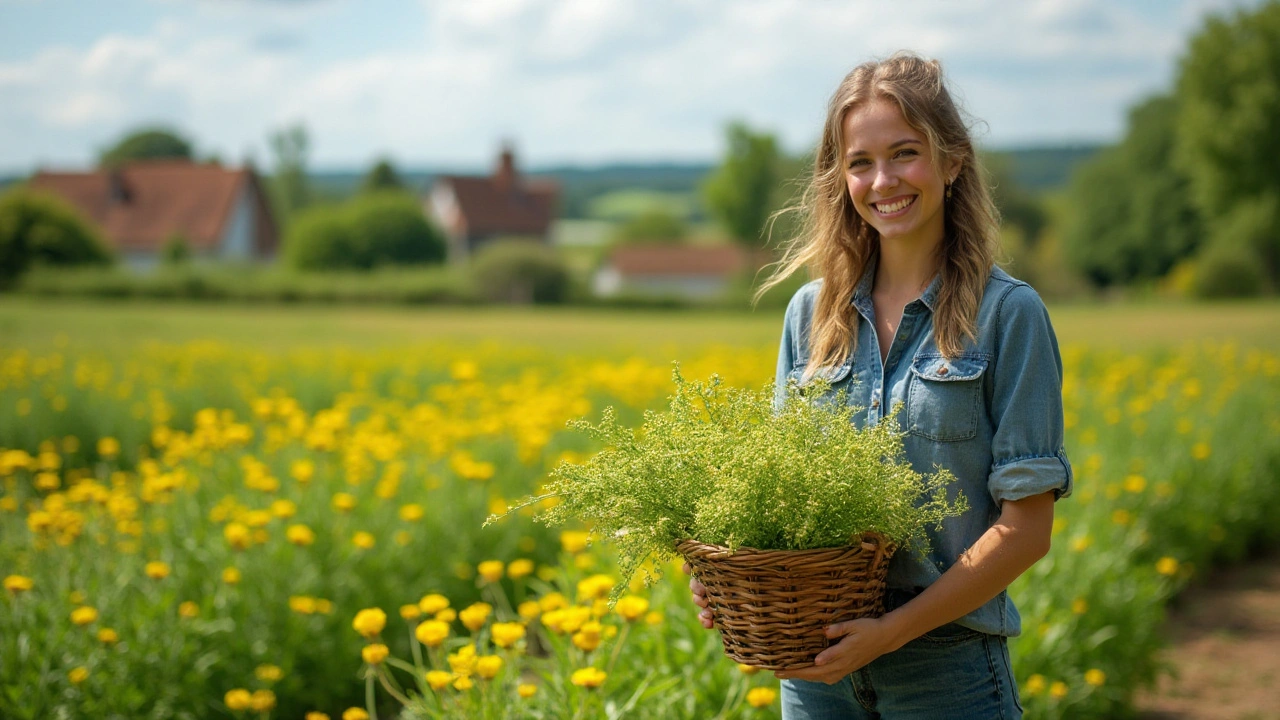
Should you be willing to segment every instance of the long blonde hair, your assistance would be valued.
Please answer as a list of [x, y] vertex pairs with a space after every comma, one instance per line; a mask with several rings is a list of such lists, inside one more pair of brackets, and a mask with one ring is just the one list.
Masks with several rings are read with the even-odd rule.
[[799, 212], [803, 230], [787, 244], [771, 275], [756, 292], [755, 299], [805, 266], [824, 280], [814, 310], [807, 375], [818, 368], [841, 364], [856, 347], [857, 312], [850, 302], [857, 284], [878, 253], [879, 233], [861, 218], [849, 197], [845, 177], [843, 123], [849, 111], [879, 98], [897, 103], [907, 123], [927, 136], [935, 169], [947, 166], [950, 161], [960, 160], [960, 171], [950, 186], [951, 196], [945, 207], [944, 237], [939, 250], [941, 281], [934, 314], [934, 339], [940, 351], [949, 358], [960, 354], [965, 336], [974, 339], [977, 310], [999, 246], [999, 215], [990, 194], [986, 174], [977, 159], [968, 128], [944, 84], [940, 63], [902, 51], [884, 60], [862, 63], [847, 75], [832, 96], [812, 172], [799, 204], [780, 212]]

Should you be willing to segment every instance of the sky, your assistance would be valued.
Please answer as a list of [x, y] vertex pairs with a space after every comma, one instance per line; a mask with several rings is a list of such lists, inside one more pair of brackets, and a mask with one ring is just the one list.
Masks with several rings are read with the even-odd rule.
[[724, 125], [734, 119], [776, 134], [788, 151], [805, 152], [818, 136], [827, 99], [845, 74], [857, 63], [905, 48], [941, 60], [953, 91], [974, 119], [980, 143], [998, 148], [1117, 140], [1131, 104], [1171, 87], [1185, 44], [1209, 14], [1257, 4], [1258, 0], [542, 0], [0, 0], [0, 175], [90, 167], [100, 151], [139, 126], [167, 125], [193, 141], [198, 155], [271, 167], [270, 132], [301, 122], [309, 131], [311, 168], [362, 170], [384, 155], [401, 168], [481, 168], [490, 165], [502, 140], [512, 141], [523, 166], [712, 161], [723, 151]]

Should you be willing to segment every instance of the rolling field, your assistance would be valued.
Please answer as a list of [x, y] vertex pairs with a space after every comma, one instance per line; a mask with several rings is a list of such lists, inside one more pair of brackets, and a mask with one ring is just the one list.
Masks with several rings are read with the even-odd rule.
[[[550, 530], [521, 515], [482, 530], [485, 516], [536, 490], [558, 462], [583, 462], [596, 448], [564, 423], [612, 405], [629, 424], [665, 401], [673, 359], [687, 378], [721, 374], [730, 385], [758, 385], [771, 380], [781, 311], [750, 314], [552, 310], [265, 308], [5, 301], [0, 310], [0, 717], [363, 717], [777, 717], [776, 680], [725, 660], [716, 636], [697, 627], [679, 573], [648, 588], [636, 584], [613, 609], [601, 601], [615, 578], [607, 544], [590, 543], [585, 532]], [[1268, 304], [1051, 308], [1066, 364], [1067, 450], [1076, 472], [1075, 495], [1059, 504], [1052, 553], [1010, 589], [1022, 612], [1024, 632], [1012, 645], [1024, 704], [1032, 717], [1106, 717], [1126, 712], [1137, 689], [1155, 678], [1164, 604], [1189, 578], [1258, 544], [1280, 542], [1280, 306]]]

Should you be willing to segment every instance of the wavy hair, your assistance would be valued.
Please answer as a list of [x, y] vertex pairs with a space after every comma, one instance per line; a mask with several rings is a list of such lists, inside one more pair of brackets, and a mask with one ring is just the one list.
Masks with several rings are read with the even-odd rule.
[[960, 354], [965, 338], [974, 339], [977, 310], [999, 247], [999, 215], [991, 196], [986, 173], [977, 159], [969, 129], [946, 87], [940, 62], [902, 51], [886, 59], [860, 64], [845, 77], [830, 100], [821, 139], [806, 188], [798, 203], [774, 215], [796, 211], [802, 219], [801, 231], [787, 243], [770, 276], [755, 293], [755, 299], [805, 266], [824, 280], [815, 305], [806, 377], [819, 368], [841, 364], [855, 348], [858, 314], [851, 301], [857, 283], [879, 252], [879, 233], [858, 214], [848, 194], [845, 176], [843, 124], [849, 111], [880, 98], [897, 103], [907, 123], [927, 137], [934, 168], [943, 168], [952, 160], [960, 160], [960, 171], [950, 186], [951, 198], [945, 201], [944, 237], [939, 248], [940, 287], [934, 314], [934, 339], [940, 351], [949, 358]]

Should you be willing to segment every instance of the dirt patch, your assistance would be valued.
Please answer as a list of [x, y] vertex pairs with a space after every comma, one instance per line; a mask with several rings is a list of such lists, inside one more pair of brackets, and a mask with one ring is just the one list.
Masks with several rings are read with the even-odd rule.
[[1173, 606], [1167, 626], [1171, 644], [1161, 655], [1175, 674], [1163, 677], [1153, 691], [1140, 694], [1137, 703], [1141, 720], [1256, 720], [1280, 718], [1280, 554], [1274, 553], [1239, 566], [1214, 573], [1207, 581], [1182, 593]]

